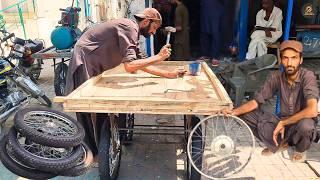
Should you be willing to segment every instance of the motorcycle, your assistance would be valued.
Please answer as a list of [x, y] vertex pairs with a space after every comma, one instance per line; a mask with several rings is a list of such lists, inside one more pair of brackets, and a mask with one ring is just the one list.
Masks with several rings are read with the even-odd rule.
[[8, 42], [6, 41], [15, 36], [12, 33], [7, 36], [1, 39], [0, 48], [1, 53], [2, 51], [2, 55], [0, 58], [0, 126], [0, 132], [2, 136], [2, 130], [5, 122], [10, 116], [12, 114], [22, 107], [29, 103], [29, 99], [33, 98], [37, 99], [40, 103], [50, 107], [52, 104], [51, 100], [46, 96], [44, 91], [38, 87], [38, 85], [32, 81], [30, 77], [25, 74], [24, 70], [22, 70], [20, 66], [13, 64], [12, 60], [16, 57], [17, 53], [16, 49], [13, 46], [8, 56], [4, 57], [4, 51], [2, 47], [3, 42]]
[[2, 28], [0, 31], [5, 36], [11, 36], [9, 39], [14, 38], [11, 45], [7, 44], [11, 49], [10, 54], [11, 52], [11, 58], [16, 59], [18, 67], [35, 82], [39, 79], [42, 68], [43, 63], [41, 59], [36, 59], [32, 58], [32, 54], [33, 54], [40, 51], [45, 48], [44, 47], [44, 42], [41, 40], [36, 39], [34, 40], [29, 39], [27, 40], [22, 39], [17, 37], [12, 33], [11, 34]]

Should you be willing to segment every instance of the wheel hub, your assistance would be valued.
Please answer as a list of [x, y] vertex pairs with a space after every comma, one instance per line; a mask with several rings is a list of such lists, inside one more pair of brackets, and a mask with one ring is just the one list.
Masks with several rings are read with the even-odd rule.
[[231, 155], [234, 149], [234, 143], [232, 139], [228, 136], [224, 135], [220, 135], [213, 139], [213, 141], [211, 143], [211, 152], [216, 156], [226, 156]]

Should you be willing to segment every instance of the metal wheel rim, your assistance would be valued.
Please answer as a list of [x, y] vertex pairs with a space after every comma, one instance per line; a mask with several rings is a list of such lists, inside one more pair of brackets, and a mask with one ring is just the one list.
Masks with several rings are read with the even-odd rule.
[[120, 137], [119, 133], [118, 128], [115, 124], [114, 127], [111, 127], [110, 130], [111, 131], [109, 151], [109, 170], [110, 176], [112, 176], [119, 162], [120, 156], [120, 145], [121, 147], [120, 141]]
[[24, 165], [24, 163], [20, 162], [14, 155], [13, 148], [9, 146], [8, 142], [5, 146], [6, 147], [6, 151], [8, 155], [13, 161], [22, 166], [26, 168], [32, 169], [34, 170], [35, 168]]
[[[197, 172], [198, 172], [205, 177], [209, 178], [210, 179], [225, 179], [240, 172], [248, 163], [249, 162], [254, 151], [255, 146], [255, 142], [253, 134], [251, 130], [247, 124], [244, 121], [237, 117], [233, 116], [227, 116], [217, 115], [213, 115], [208, 117], [201, 120], [194, 128], [191, 132], [189, 136], [187, 146], [187, 150], [188, 158], [191, 164]], [[224, 124], [227, 121], [231, 122], [224, 125], [228, 125], [226, 128], [231, 129], [233, 125], [240, 123], [249, 133], [250, 138], [246, 139], [251, 142], [249, 142], [250, 147], [250, 151], [247, 152], [248, 156], [248, 157], [245, 163], [240, 166], [238, 170], [236, 170], [231, 174], [227, 176], [223, 177], [214, 177], [211, 175], [206, 174], [196, 166], [194, 161], [193, 161], [191, 153], [192, 149], [192, 137], [195, 133], [199, 126], [203, 126], [205, 122], [210, 120], [211, 118], [215, 118], [215, 119], [223, 117]], [[206, 143], [206, 141], [209, 141], [209, 137], [205, 134], [203, 138], [201, 135], [202, 142]], [[202, 153], [206, 150], [202, 148]], [[236, 167], [236, 164], [233, 159], [234, 166], [235, 165]], [[239, 135], [239, 133], [237, 137], [241, 137]], [[202, 161], [200, 165], [203, 165]], [[236, 134], [235, 131], [234, 134]], [[220, 160], [222, 160], [221, 157]], [[203, 144], [202, 147], [203, 148]]]
[[58, 114], [46, 111], [30, 111], [32, 112], [27, 112], [23, 118], [26, 125], [31, 128], [37, 130], [37, 132], [56, 137], [69, 137], [74, 135], [78, 133], [78, 128], [75, 123], [74, 123], [70, 120]]
[[[17, 140], [20, 146], [25, 149], [29, 153], [42, 159], [51, 160], [59, 160], [68, 158], [73, 152], [73, 148], [56, 148], [42, 145], [32, 142], [30, 144], [22, 143], [20, 142], [26, 142], [25, 139], [19, 132], [17, 135], [18, 139]], [[24, 139], [23, 141], [18, 140], [20, 139]]]

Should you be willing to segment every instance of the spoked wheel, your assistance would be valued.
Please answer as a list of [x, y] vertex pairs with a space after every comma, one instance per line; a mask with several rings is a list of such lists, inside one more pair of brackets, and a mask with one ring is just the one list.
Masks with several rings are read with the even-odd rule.
[[44, 145], [54, 147], [59, 147], [63, 148], [72, 147], [79, 145], [83, 139], [84, 135], [84, 130], [80, 123], [71, 117], [63, 113], [51, 109], [41, 108], [26, 108], [17, 112], [14, 118], [14, 121], [16, 129], [25, 136], [32, 141]]
[[13, 151], [15, 156], [22, 162], [26, 165], [42, 171], [56, 173], [60, 172], [75, 166], [82, 153], [82, 150], [80, 145], [74, 147], [66, 148], [55, 148], [41, 145], [30, 141], [26, 141], [26, 138], [22, 134], [18, 133], [13, 126], [8, 133], [9, 144], [12, 145]]
[[[187, 149], [188, 157], [192, 166], [202, 175], [211, 179], [222, 179], [227, 178], [241, 171], [249, 162], [254, 151], [255, 145], [254, 137], [252, 132], [246, 123], [238, 117], [232, 116], [213, 115], [201, 120], [194, 128], [191, 132], [188, 140]], [[201, 147], [192, 145], [200, 143], [201, 141]]]
[[[202, 146], [201, 136], [200, 138], [202, 132], [200, 126], [197, 131], [197, 135], [193, 135], [192, 138], [192, 144], [193, 150], [192, 152], [194, 161], [195, 160], [197, 160], [197, 165], [201, 170], [202, 163], [201, 165], [202, 159], [202, 155], [203, 153], [201, 152]], [[190, 180], [199, 180], [201, 179], [201, 175], [191, 164], [189, 159], [187, 159], [187, 179]], [[190, 134], [189, 130], [193, 129], [200, 121], [199, 117], [193, 116], [191, 118], [191, 124], [189, 124], [187, 125], [187, 122], [185, 122], [185, 126], [187, 131], [184, 132], [186, 133], [185, 135], [189, 136]], [[192, 127], [189, 127], [187, 126], [189, 125]]]
[[58, 64], [56, 70], [55, 68], [54, 80], [54, 84], [55, 94], [58, 96], [63, 96], [65, 92], [66, 80], [67, 73], [68, 69], [68, 66], [64, 63], [63, 62]]
[[0, 158], [3, 165], [9, 170], [15, 174], [29, 179], [47, 179], [55, 177], [56, 175], [51, 173], [40, 171], [32, 167], [26, 166], [15, 157], [13, 151], [12, 146], [9, 145], [8, 140], [8, 136], [5, 136], [3, 140], [1, 141], [0, 142]]
[[100, 179], [105, 180], [113, 180], [117, 178], [119, 170], [121, 158], [121, 152], [122, 150], [120, 140], [120, 136], [117, 124], [113, 121], [113, 123], [109, 122], [113, 120], [105, 120], [101, 131], [99, 147], [99, 169]]

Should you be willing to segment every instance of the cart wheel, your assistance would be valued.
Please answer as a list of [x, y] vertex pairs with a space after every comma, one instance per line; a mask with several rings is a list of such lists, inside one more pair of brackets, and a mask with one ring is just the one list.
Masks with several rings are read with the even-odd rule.
[[54, 79], [54, 84], [55, 94], [58, 96], [63, 96], [65, 92], [66, 80], [67, 73], [68, 69], [68, 66], [64, 63], [63, 62], [58, 64], [56, 70], [55, 68]]
[[[196, 155], [193, 157], [195, 161], [198, 157], [199, 158], [197, 162], [202, 162], [202, 152], [200, 151], [202, 148], [202, 144], [201, 137], [200, 138], [199, 135], [201, 136], [202, 130], [201, 132], [201, 128], [200, 126], [197, 130], [197, 133], [198, 135], [199, 136], [193, 135], [192, 140], [193, 141], [192, 144], [193, 150], [192, 154]], [[190, 160], [188, 158], [187, 161], [187, 179], [190, 180], [199, 180], [201, 179], [201, 175], [191, 164]], [[192, 116], [191, 121], [191, 125], [190, 129], [193, 129], [200, 121], [200, 119], [198, 117], [194, 116]], [[190, 134], [189, 131], [185, 131], [185, 132], [188, 136]], [[201, 163], [196, 165], [199, 167], [203, 166], [202, 165]], [[187, 127], [186, 121], [185, 123], [185, 127], [189, 130], [189, 128]]]
[[121, 148], [120, 137], [117, 125], [115, 122], [111, 128], [110, 126], [110, 122], [109, 120], [105, 120], [101, 130], [99, 148], [99, 169], [100, 179], [105, 180], [113, 180], [117, 178], [119, 170], [121, 158]]
[[[191, 132], [188, 140], [187, 149], [188, 157], [192, 166], [203, 176], [210, 179], [227, 178], [241, 171], [249, 163], [255, 147], [255, 143], [253, 133], [245, 122], [238, 117], [232, 116], [213, 115], [201, 120], [194, 128]], [[199, 143], [201, 142], [199, 147]]]

